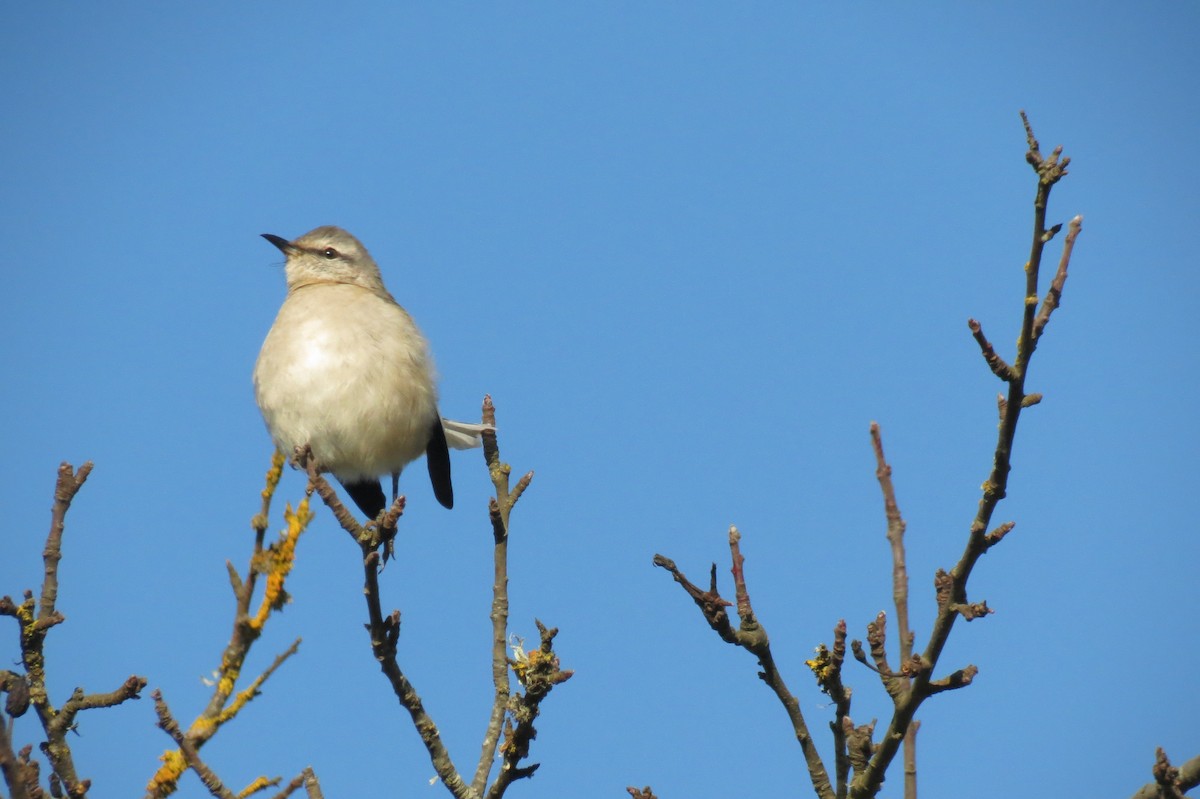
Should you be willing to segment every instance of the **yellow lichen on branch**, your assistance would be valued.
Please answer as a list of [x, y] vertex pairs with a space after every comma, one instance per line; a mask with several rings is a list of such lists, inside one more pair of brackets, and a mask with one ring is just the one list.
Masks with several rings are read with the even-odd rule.
[[167, 796], [173, 794], [177, 787], [178, 780], [187, 768], [186, 760], [179, 749], [165, 751], [159, 758], [163, 764], [152, 777], [146, 787], [147, 794], [154, 796]]
[[263, 569], [266, 575], [266, 584], [264, 594], [257, 613], [249, 623], [254, 630], [261, 630], [270, 612], [281, 608], [288, 600], [283, 588], [286, 577], [290, 572], [294, 563], [295, 548], [299, 538], [313, 517], [309, 507], [309, 501], [306, 496], [293, 512], [289, 503], [285, 511], [287, 526], [276, 543], [263, 553], [259, 566]]
[[[199, 750], [217, 731], [261, 692], [262, 685], [277, 668], [299, 648], [299, 639], [275, 658], [271, 665], [241, 691], [235, 691], [253, 643], [259, 638], [272, 611], [281, 609], [289, 600], [283, 584], [294, 565], [298, 540], [313, 518], [308, 499], [304, 498], [293, 512], [289, 504], [285, 511], [286, 527], [269, 547], [263, 547], [271, 500], [280, 480], [285, 459], [281, 453], [275, 451], [262, 494], [262, 510], [251, 520], [256, 540], [244, 578], [228, 564], [237, 603], [231, 639], [222, 654], [220, 667], [216, 675], [212, 698], [180, 738], [190, 749], [189, 755], [179, 749], [166, 752], [160, 759], [163, 763], [147, 783], [147, 799], [161, 799], [176, 792], [181, 775], [190, 768], [195, 769], [203, 782], [206, 775], [215, 777], [199, 759]], [[256, 585], [261, 575], [264, 583], [263, 594], [256, 612], [251, 610]], [[257, 781], [243, 791], [243, 795], [258, 792], [269, 784]]]
[[266, 475], [266, 484], [262, 492], [262, 498], [267, 501], [271, 499], [281, 478], [286, 460], [284, 454], [277, 449], [272, 456], [272, 464]]
[[243, 799], [261, 791], [279, 784], [280, 778], [270, 779], [264, 776], [259, 776], [243, 789], [236, 794], [237, 799]]
[[295, 654], [301, 641], [298, 637], [289, 648], [275, 658], [274, 662], [246, 688], [235, 695], [232, 700], [217, 716], [214, 720], [214, 725], [218, 727], [234, 717], [246, 704], [261, 693], [261, 686], [286, 659]]
[[805, 665], [809, 667], [816, 677], [819, 683], [823, 684], [835, 671], [833, 658], [829, 650], [824, 644], [820, 644], [816, 649], [816, 657], [805, 661]]

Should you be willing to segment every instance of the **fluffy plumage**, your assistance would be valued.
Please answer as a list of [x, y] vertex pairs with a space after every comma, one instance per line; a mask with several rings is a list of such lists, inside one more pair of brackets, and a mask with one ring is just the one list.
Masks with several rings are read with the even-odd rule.
[[[385, 507], [379, 476], [397, 473], [425, 452], [437, 500], [449, 509], [454, 504], [446, 434], [438, 411], [434, 369], [427, 342], [408, 313], [387, 293], [378, 267], [363, 245], [344, 229], [322, 226], [291, 242], [269, 234], [263, 235], [287, 256], [286, 270], [288, 294], [262, 347], [254, 372], [255, 396], [273, 440], [285, 454], [307, 443], [318, 462], [342, 483], [363, 512], [373, 518]], [[477, 446], [480, 426], [446, 421], [456, 447]]]

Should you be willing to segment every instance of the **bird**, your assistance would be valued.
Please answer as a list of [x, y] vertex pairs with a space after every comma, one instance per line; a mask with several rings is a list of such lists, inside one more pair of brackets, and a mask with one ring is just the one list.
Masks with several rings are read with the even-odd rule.
[[448, 510], [454, 503], [449, 446], [462, 449], [478, 446], [484, 426], [443, 419], [439, 412], [435, 373], [428, 343], [411, 317], [386, 289], [379, 268], [363, 244], [349, 232], [337, 226], [320, 226], [291, 241], [273, 234], [261, 235], [284, 254], [287, 295], [265, 339], [253, 370], [253, 383], [257, 403], [274, 444], [285, 454], [307, 445], [322, 469], [334, 475], [360, 510], [372, 520], [388, 505], [379, 477], [392, 474], [394, 501], [399, 474], [405, 466], [424, 454], [435, 497]]

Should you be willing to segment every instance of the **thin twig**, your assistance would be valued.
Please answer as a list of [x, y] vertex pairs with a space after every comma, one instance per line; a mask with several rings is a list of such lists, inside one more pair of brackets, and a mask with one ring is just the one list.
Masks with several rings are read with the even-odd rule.
[[[59, 575], [66, 516], [76, 495], [86, 481], [93, 467], [89, 460], [76, 470], [70, 463], [60, 463], [55, 486], [51, 522], [43, 552], [43, 578], [39, 601], [35, 602], [33, 592], [26, 590], [20, 606], [7, 596], [0, 598], [0, 615], [10, 616], [18, 622], [23, 675], [6, 672], [10, 693], [5, 707], [11, 715], [21, 715], [31, 704], [47, 737], [40, 748], [50, 764], [51, 787], [74, 799], [86, 796], [91, 782], [78, 776], [67, 736], [75, 726], [77, 714], [82, 710], [113, 706], [135, 698], [146, 683], [144, 678], [132, 675], [116, 690], [106, 693], [88, 694], [78, 687], [60, 709], [50, 699], [47, 683], [48, 668], [44, 648], [48, 631], [66, 620], [58, 609]], [[10, 790], [15, 795], [40, 796], [38, 766], [29, 756], [31, 751], [28, 747], [14, 757], [7, 730], [4, 744], [0, 746], [0, 762], [3, 766]]]
[[311, 767], [306, 767], [281, 790], [270, 799], [285, 799], [301, 787], [305, 787], [309, 799], [320, 799], [321, 795], [319, 784]]
[[1154, 781], [1145, 785], [1133, 794], [1131, 799], [1163, 799], [1164, 795], [1169, 796], [1182, 796], [1200, 784], [1200, 755], [1194, 756], [1178, 768], [1172, 766], [1164, 750], [1160, 746], [1155, 752], [1155, 761], [1150, 771]]
[[1080, 233], [1083, 219], [1082, 215], [1078, 215], [1069, 222], [1068, 233], [1064, 241], [1063, 251], [1056, 274], [1044, 299], [1040, 310], [1034, 322], [1033, 337], [1039, 340], [1052, 313], [1060, 304], [1062, 293], [1068, 274], [1068, 268], [1075, 241]]
[[872, 755], [876, 752], [878, 747], [874, 742], [874, 731], [877, 724], [876, 718], [866, 724], [856, 726], [848, 716], [843, 721], [844, 728], [843, 732], [847, 743], [848, 756], [852, 767], [856, 774], [862, 773], [866, 769]]
[[501, 761], [498, 776], [486, 793], [486, 799], [500, 799], [512, 782], [531, 777], [539, 767], [537, 763], [521, 766], [521, 761], [528, 757], [531, 743], [536, 736], [534, 722], [539, 715], [541, 703], [555, 686], [573, 677], [573, 671], [561, 669], [558, 657], [553, 650], [552, 643], [558, 632], [557, 628], [546, 628], [540, 620], [535, 620], [540, 636], [539, 648], [512, 662], [513, 669], [526, 693], [512, 695], [509, 704], [511, 719], [505, 730], [505, 740], [501, 748]]
[[69, 795], [85, 795], [87, 789], [77, 775], [70, 747], [66, 739], [67, 728], [55, 723], [58, 713], [51, 702], [45, 682], [46, 670], [44, 651], [45, 636], [49, 628], [65, 620], [56, 607], [58, 588], [58, 568], [62, 555], [61, 547], [66, 515], [75, 496], [91, 472], [94, 463], [87, 461], [77, 471], [67, 462], [60, 464], [54, 494], [51, 525], [43, 552], [44, 573], [41, 594], [35, 623], [22, 630], [21, 639], [22, 657], [29, 681], [31, 702], [47, 735], [43, 750], [49, 760], [53, 772], [61, 780]]
[[306, 778], [305, 786], [308, 799], [323, 799], [323, 794], [321, 790], [319, 782], [311, 767], [306, 767], [302, 773]]
[[851, 701], [851, 690], [842, 683], [842, 671], [846, 653], [847, 627], [844, 620], [839, 620], [833, 631], [834, 643], [831, 649], [822, 644], [817, 647], [815, 657], [804, 662], [813, 672], [819, 686], [835, 703], [835, 720], [829, 724], [833, 736], [835, 759], [835, 796], [839, 799], [846, 799], [850, 766], [843, 722], [849, 716]]
[[[990, 614], [986, 602], [969, 602], [966, 590], [967, 581], [978, 558], [1013, 528], [1009, 522], [986, 534], [995, 506], [1005, 496], [1017, 423], [1022, 410], [1040, 401], [1040, 394], [1024, 392], [1029, 364], [1047, 319], [1060, 300], [1072, 246], [1078, 233], [1078, 217], [1069, 231], [1062, 261], [1040, 315], [1038, 311], [1038, 280], [1043, 250], [1061, 226], [1046, 227], [1046, 209], [1050, 190], [1065, 174], [1070, 161], [1059, 148], [1044, 157], [1027, 118], [1022, 112], [1028, 147], [1026, 158], [1038, 175], [1030, 258], [1024, 267], [1026, 276], [1022, 320], [1015, 361], [1011, 365], [1000, 357], [976, 320], [969, 320], [970, 329], [990, 370], [1007, 383], [1007, 397], [999, 397], [1000, 424], [991, 473], [986, 481], [964, 554], [949, 573], [939, 571], [936, 581], [938, 612], [923, 653], [912, 654], [912, 633], [908, 625], [907, 574], [902, 543], [903, 526], [877, 428], [872, 429], [893, 552], [893, 587], [901, 638], [900, 670], [889, 667], [885, 646], [886, 620], [882, 614], [867, 628], [873, 666], [859, 641], [851, 642], [855, 657], [878, 673], [895, 706], [889, 724], [878, 744], [873, 743], [874, 722], [856, 727], [839, 702], [835, 747], [839, 785], [836, 795], [841, 799], [845, 753], [855, 774], [846, 793], [856, 799], [876, 796], [887, 770], [905, 740], [906, 797], [915, 797], [915, 713], [927, 696], [969, 684], [978, 669], [971, 665], [945, 678], [934, 680], [932, 675], [956, 619], [961, 616], [969, 620]], [[751, 610], [735, 536], [731, 535], [738, 611], [746, 614], [738, 630], [734, 630], [725, 609], [733, 605], [717, 592], [714, 565], [709, 591], [693, 586], [671, 560], [656, 554], [654, 564], [669, 571], [700, 609], [707, 623], [726, 642], [738, 645], [759, 656], [763, 671], [759, 676], [772, 685], [777, 678], [765, 634]], [[790, 715], [807, 760], [814, 789], [820, 797], [835, 795], [797, 709], [794, 715], [784, 693], [775, 688]], [[840, 679], [832, 654], [822, 647], [809, 664], [823, 689], [833, 694]]]
[[883, 495], [887, 525], [887, 536], [893, 556], [893, 598], [897, 613], [897, 623], [900, 640], [901, 661], [909, 660], [912, 650], [912, 633], [909, 626], [908, 581], [904, 543], [906, 524], [899, 509], [891, 476], [892, 468], [885, 459], [879, 423], [871, 422], [870, 432], [877, 465], [876, 474]]
[[921, 720], [915, 719], [909, 724], [905, 737], [903, 756], [903, 763], [905, 782], [905, 799], [917, 799], [916, 737], [921, 725]]
[[321, 473], [321, 467], [312, 454], [310, 447], [297, 448], [294, 459], [301, 468], [305, 469], [309, 479], [308, 493], [315, 491], [333, 514], [341, 527], [357, 542], [361, 543], [370, 537], [366, 528], [359, 524], [353, 515], [341, 501], [336, 492]]
[[[206, 706], [183, 734], [191, 747], [197, 752], [252, 699], [259, 694], [263, 685], [276, 669], [294, 653], [300, 642], [299, 638], [246, 688], [238, 693], [237, 684], [244, 672], [245, 662], [253, 645], [260, 638], [269, 615], [282, 608], [287, 599], [284, 584], [294, 561], [296, 543], [312, 519], [307, 498], [293, 512], [289, 505], [285, 512], [287, 527], [276, 542], [264, 548], [271, 501], [277, 488], [285, 461], [281, 453], [275, 452], [265, 479], [260, 512], [251, 519], [255, 538], [245, 576], [241, 577], [230, 563], [226, 563], [235, 596], [234, 617], [229, 641], [223, 652], [212, 694]], [[180, 748], [162, 756], [163, 763], [147, 783], [145, 799], [162, 799], [176, 791], [179, 779], [189, 766], [185, 752]], [[252, 609], [259, 573], [264, 574], [266, 585], [257, 610]]]
[[[1038, 284], [1043, 250], [1050, 237], [1046, 225], [1046, 211], [1051, 188], [1066, 174], [1070, 159], [1062, 156], [1062, 148], [1058, 147], [1048, 156], [1043, 156], [1026, 115], [1022, 112], [1028, 147], [1026, 158], [1037, 174], [1038, 182], [1034, 202], [1034, 218], [1030, 256], [1025, 266], [1025, 287], [1022, 319], [1016, 358], [1007, 375], [1008, 396], [1001, 406], [1002, 413], [991, 471], [984, 484], [977, 514], [971, 526], [965, 551], [953, 569], [940, 580], [938, 610], [925, 650], [916, 660], [921, 664], [904, 698], [897, 703], [887, 730], [864, 771], [856, 776], [850, 793], [854, 797], [870, 797], [876, 794], [883, 782], [885, 771], [893, 759], [921, 702], [935, 691], [931, 686], [932, 674], [955, 622], [960, 615], [972, 616], [976, 611], [987, 612], [986, 603], [968, 602], [966, 586], [975, 563], [999, 537], [990, 540], [985, 534], [997, 505], [1005, 496], [1018, 420], [1026, 404], [1025, 383], [1030, 362], [1038, 341], [1035, 330], [1038, 302]], [[972, 334], [979, 329], [978, 323], [971, 320]], [[1065, 280], [1066, 262], [1058, 267]], [[989, 367], [995, 368], [989, 358]]]
[[428, 752], [438, 777], [457, 799], [476, 799], [477, 795], [459, 774], [441, 738], [436, 724], [426, 711], [420, 697], [399, 666], [397, 660], [397, 646], [400, 624], [399, 610], [385, 618], [382, 612], [378, 575], [381, 558], [379, 550], [383, 543], [374, 525], [362, 526], [345, 510], [332, 487], [321, 473], [320, 467], [310, 453], [301, 464], [307, 469], [309, 480], [308, 493], [316, 492], [335, 515], [342, 528], [359, 544], [364, 576], [364, 593], [368, 614], [367, 628], [373, 653], [401, 706], [408, 712]]
[[[557, 659], [548, 648], [555, 631], [543, 636], [546, 662], [553, 658], [553, 674], [542, 677], [543, 692], [529, 688], [514, 707], [510, 693], [506, 652], [508, 611], [507, 578], [507, 550], [509, 517], [514, 504], [530, 483], [533, 473], [526, 473], [510, 491], [509, 482], [511, 467], [500, 460], [495, 431], [495, 410], [489, 395], [483, 403], [483, 452], [497, 493], [488, 505], [494, 541], [494, 572], [492, 613], [493, 631], [492, 654], [495, 697], [473, 782], [468, 785], [455, 767], [436, 725], [424, 708], [422, 700], [398, 664], [397, 651], [400, 623], [399, 610], [383, 617], [378, 576], [380, 556], [378, 550], [387, 538], [371, 525], [362, 528], [345, 509], [307, 448], [296, 456], [309, 475], [309, 493], [317, 492], [344, 528], [359, 545], [364, 569], [364, 591], [372, 650], [402, 707], [409, 713], [440, 780], [457, 799], [476, 799], [483, 796], [509, 707], [518, 719], [514, 732], [518, 742], [506, 750], [501, 773], [485, 795], [500, 798], [511, 781], [530, 775], [537, 766], [520, 766], [516, 763], [527, 755], [536, 708], [551, 686], [568, 678], [571, 674], [557, 669]], [[384, 523], [394, 525], [404, 508], [403, 498], [397, 500]]]
[[697, 605], [711, 628], [726, 642], [739, 646], [757, 657], [762, 670], [758, 675], [776, 695], [788, 716], [804, 756], [815, 791], [820, 799], [835, 799], [836, 795], [795, 696], [788, 688], [773, 659], [766, 630], [757, 619], [753, 612], [744, 573], [744, 559], [740, 550], [741, 533], [731, 525], [728, 536], [738, 609], [743, 612], [738, 629], [734, 631], [725, 608], [735, 606], [718, 594], [715, 563], [710, 574], [710, 588], [705, 592], [689, 581], [672, 560], [659, 554], [654, 555], [653, 564], [668, 571]]
[[195, 772], [212, 795], [221, 799], [235, 799], [234, 794], [226, 788], [220, 779], [201, 759], [198, 750], [181, 729], [171, 713], [160, 691], [156, 689], [152, 695], [159, 720], [159, 726], [175, 741], [188, 765]]
[[38, 776], [38, 770], [25, 763], [12, 748], [12, 742], [9, 736], [9, 726], [0, 718], [0, 772], [3, 776], [11, 799], [30, 799], [30, 786], [37, 790]]
[[509, 605], [507, 586], [508, 523], [512, 506], [519, 494], [510, 497], [509, 484], [511, 468], [501, 461], [495, 429], [496, 421], [494, 404], [490, 395], [485, 395], [482, 408], [482, 423], [486, 426], [482, 434], [484, 459], [496, 493], [489, 503], [489, 513], [493, 534], [493, 598], [490, 615], [492, 626], [492, 673], [494, 698], [481, 746], [481, 752], [471, 787], [476, 794], [483, 795], [491, 772], [504, 723], [506, 709], [510, 695], [510, 685], [506, 652]]
[[270, 666], [255, 678], [247, 688], [237, 693], [232, 700], [218, 715], [214, 721], [216, 725], [222, 724], [234, 717], [242, 708], [247, 703], [261, 694], [261, 689], [263, 685], [283, 663], [297, 652], [302, 639], [298, 637], [285, 651], [276, 656]]
[[[904, 541], [906, 526], [895, 496], [895, 490], [892, 480], [892, 467], [887, 462], [884, 454], [880, 426], [873, 421], [869, 427], [877, 465], [876, 474], [883, 495], [887, 522], [887, 538], [891, 548], [893, 560], [893, 598], [897, 613], [897, 624], [900, 641], [900, 659], [903, 664], [912, 658], [913, 634], [909, 626], [908, 579]], [[917, 793], [916, 768], [916, 734], [917, 724], [914, 720], [906, 732], [904, 743], [904, 799], [916, 799]], [[977, 339], [985, 342], [985, 358], [991, 347], [979, 332]], [[903, 686], [906, 691], [911, 681], [903, 679]]]
[[94, 466], [93, 462], [87, 461], [76, 472], [70, 464], [64, 462], [59, 466], [58, 477], [54, 494], [51, 526], [43, 553], [44, 575], [38, 618], [45, 619], [56, 612], [55, 608], [58, 588], [58, 565], [61, 559], [61, 542], [65, 524], [65, 516], [74, 497], [87, 479]]
[[970, 685], [978, 672], [978, 668], [973, 665], [969, 665], [963, 669], [957, 670], [946, 677], [929, 681], [928, 695], [933, 695], [944, 691], [957, 689]]
[[968, 326], [980, 348], [985, 361], [993, 373], [998, 377], [1006, 382], [1012, 382], [1018, 376], [1014, 369], [997, 354], [992, 344], [986, 337], [979, 322], [972, 318], [968, 320]]

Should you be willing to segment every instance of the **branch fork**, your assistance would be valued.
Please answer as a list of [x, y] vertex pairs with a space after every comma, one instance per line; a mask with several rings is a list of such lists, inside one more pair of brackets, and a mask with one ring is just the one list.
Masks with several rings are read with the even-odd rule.
[[[529, 471], [511, 486], [511, 467], [500, 460], [495, 425], [495, 408], [489, 395], [483, 399], [483, 453], [496, 493], [489, 501], [488, 514], [494, 545], [493, 603], [490, 616], [493, 626], [492, 659], [494, 698], [476, 769], [470, 783], [455, 766], [436, 724], [397, 661], [401, 617], [399, 610], [383, 616], [379, 578], [381, 559], [385, 561], [392, 553], [397, 524], [406, 504], [402, 496], [378, 519], [361, 525], [341, 502], [308, 448], [299, 448], [293, 458], [308, 473], [308, 493], [317, 493], [360, 549], [364, 572], [364, 592], [368, 616], [367, 629], [373, 654], [399, 702], [410, 715], [440, 780], [456, 799], [499, 799], [513, 781], [533, 776], [538, 764], [523, 765], [536, 731], [533, 724], [542, 701], [554, 686], [569, 679], [573, 672], [562, 670], [550, 644], [558, 632], [537, 622], [543, 643], [524, 659], [509, 660], [506, 650], [508, 613], [507, 551], [511, 511], [530, 484], [534, 473]], [[509, 666], [525, 690], [524, 694], [510, 691]], [[501, 757], [500, 771], [491, 785], [487, 786], [499, 750]]]
[[54, 706], [47, 687], [48, 664], [44, 648], [49, 631], [67, 619], [56, 607], [59, 588], [59, 570], [66, 516], [75, 498], [94, 468], [89, 460], [76, 469], [69, 462], [60, 464], [55, 485], [50, 527], [43, 550], [43, 578], [40, 595], [36, 602], [32, 590], [24, 590], [22, 603], [17, 604], [8, 596], [0, 597], [0, 616], [12, 617], [17, 624], [22, 672], [0, 671], [0, 693], [5, 694], [4, 707], [11, 720], [7, 723], [0, 718], [0, 771], [12, 797], [39, 797], [44, 795], [40, 786], [40, 764], [32, 759], [32, 746], [27, 745], [14, 752], [12, 737], [16, 719], [32, 707], [46, 737], [39, 747], [50, 767], [49, 779], [52, 795], [80, 799], [89, 793], [91, 781], [78, 775], [67, 735], [76, 728], [78, 714], [84, 710], [113, 707], [138, 698], [146, 683], [145, 678], [133, 674], [111, 692], [89, 694], [78, 686], [59, 709]]
[[1061, 223], [1047, 227], [1045, 215], [1050, 189], [1066, 175], [1070, 161], [1059, 147], [1044, 156], [1024, 112], [1020, 112], [1028, 147], [1026, 159], [1038, 175], [1030, 256], [1026, 262], [1021, 324], [1015, 359], [1010, 362], [1000, 356], [976, 319], [968, 319], [968, 326], [990, 371], [1006, 385], [1007, 391], [996, 399], [1000, 419], [991, 472], [982, 483], [978, 510], [970, 528], [965, 552], [949, 572], [939, 569], [934, 580], [937, 612], [923, 653], [913, 652], [915, 636], [908, 623], [908, 582], [904, 546], [905, 524], [895, 497], [891, 467], [885, 460], [879, 426], [872, 422], [871, 437], [888, 526], [887, 537], [893, 553], [893, 594], [897, 616], [900, 669], [891, 669], [886, 648], [886, 615], [882, 612], [866, 627], [870, 660], [860, 640], [850, 643], [855, 658], [878, 674], [895, 708], [881, 741], [873, 743], [874, 722], [857, 727], [849, 717], [850, 691], [841, 683], [846, 634], [844, 620], [835, 628], [834, 649], [819, 645], [814, 658], [806, 662], [821, 688], [837, 702], [836, 718], [830, 725], [835, 744], [836, 786], [830, 784], [826, 770], [814, 748], [794, 697], [787, 691], [774, 665], [767, 636], [751, 607], [736, 527], [729, 534], [737, 613], [742, 623], [734, 630], [726, 609], [735, 605], [718, 594], [714, 564], [707, 591], [692, 584], [671, 559], [655, 554], [653, 564], [668, 571], [697, 605], [706, 622], [725, 642], [738, 645], [755, 654], [763, 668], [760, 677], [774, 689], [791, 720], [804, 756], [814, 790], [820, 799], [874, 797], [880, 792], [886, 770], [904, 743], [905, 796], [916, 796], [915, 734], [920, 724], [913, 716], [927, 697], [970, 685], [979, 670], [972, 664], [938, 680], [931, 677], [957, 618], [970, 621], [993, 613], [986, 602], [970, 603], [965, 589], [977, 559], [1005, 538], [1015, 525], [1008, 521], [988, 531], [997, 504], [1005, 497], [1017, 423], [1022, 411], [1039, 403], [1043, 395], [1024, 391], [1030, 361], [1052, 313], [1060, 305], [1073, 246], [1081, 230], [1082, 218], [1077, 216], [1068, 223], [1058, 270], [1039, 308], [1038, 281], [1044, 247], [1063, 229]]

